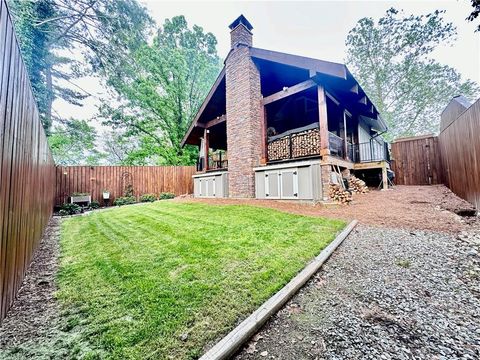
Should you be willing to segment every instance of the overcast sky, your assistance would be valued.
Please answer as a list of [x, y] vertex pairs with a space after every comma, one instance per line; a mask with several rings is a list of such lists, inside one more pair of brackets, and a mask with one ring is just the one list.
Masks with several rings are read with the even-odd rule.
[[[361, 17], [372, 17], [378, 19], [391, 7], [404, 10], [405, 15], [416, 14], [425, 14], [438, 9], [446, 10], [445, 18], [457, 27], [458, 38], [452, 46], [442, 46], [435, 51], [434, 56], [437, 61], [455, 68], [465, 77], [480, 82], [480, 33], [474, 33], [475, 25], [464, 20], [472, 10], [469, 0], [432, 1], [427, 0], [417, 1], [348, 1], [284, 2], [280, 1], [250, 2], [207, 2], [197, 1], [183, 2], [179, 1], [169, 2], [151, 0], [143, 2], [150, 11], [158, 25], [162, 25], [165, 18], [170, 18], [176, 15], [185, 15], [190, 26], [196, 24], [217, 36], [219, 57], [225, 58], [230, 46], [230, 38], [228, 26], [237, 16], [243, 13], [253, 26], [253, 36], [254, 46], [262, 48], [338, 62], [343, 62], [345, 55], [345, 40], [348, 33]], [[57, 100], [53, 106], [59, 114], [66, 117], [73, 116], [79, 118], [87, 119], [95, 115], [97, 101], [92, 97], [81, 110]], [[90, 79], [84, 79], [79, 84], [89, 92], [100, 95], [103, 91], [99, 87], [97, 82]]]

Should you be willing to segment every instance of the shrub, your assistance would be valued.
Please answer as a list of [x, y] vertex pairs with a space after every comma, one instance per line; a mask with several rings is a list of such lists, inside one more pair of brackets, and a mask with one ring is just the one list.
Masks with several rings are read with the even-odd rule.
[[171, 199], [175, 198], [175, 194], [166, 192], [165, 193], [161, 193], [159, 197], [160, 200]]
[[63, 209], [61, 209], [58, 214], [61, 216], [66, 216], [70, 215], [68, 211]]
[[122, 197], [116, 198], [114, 202], [113, 201], [113, 205], [118, 206], [126, 205], [130, 204], [134, 204], [136, 201], [135, 197], [131, 196], [124, 196], [126, 197]]
[[153, 202], [158, 199], [157, 198], [155, 194], [145, 194], [141, 196], [140, 199], [141, 202]]
[[[77, 204], [71, 203], [66, 203], [68, 204], [63, 204], [60, 211], [59, 214], [63, 216], [68, 215], [78, 214], [82, 212], [82, 211], [81, 207]], [[61, 211], [62, 214], [60, 214]]]
[[97, 209], [100, 207], [100, 203], [97, 201], [93, 201], [89, 204], [88, 208], [92, 210]]

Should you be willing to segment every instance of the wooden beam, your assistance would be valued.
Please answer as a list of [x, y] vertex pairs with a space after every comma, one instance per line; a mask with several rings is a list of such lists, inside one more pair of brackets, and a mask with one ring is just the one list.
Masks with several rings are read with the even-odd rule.
[[300, 83], [268, 96], [263, 98], [263, 102], [262, 100], [263, 105], [266, 105], [284, 98], [305, 90], [310, 88], [316, 86], [316, 83], [311, 79], [305, 81]]
[[344, 136], [344, 149], [345, 159], [349, 159], [348, 149], [347, 134], [347, 120], [346, 122], [347, 114], [345, 110], [343, 112], [343, 118]]
[[274, 51], [251, 47], [250, 50], [250, 54], [253, 58], [262, 59], [296, 67], [310, 70], [344, 79], [347, 79], [347, 69], [345, 65], [321, 60]]
[[[226, 121], [226, 115], [221, 115], [215, 119], [208, 121], [203, 127], [208, 129], [216, 125]], [[199, 123], [198, 125], [200, 125]]]
[[317, 86], [318, 102], [319, 119], [320, 141], [320, 155], [326, 155], [330, 154], [329, 144], [328, 121], [327, 110], [326, 95], [323, 86], [319, 85]]
[[367, 105], [367, 101], [368, 101], [366, 96], [361, 97], [358, 101], [358, 102], [362, 104]]
[[388, 188], [388, 178], [387, 169], [385, 165], [382, 168], [382, 180], [383, 190], [387, 190]]
[[261, 120], [261, 134], [262, 138], [261, 140], [262, 152], [262, 156], [260, 160], [260, 164], [265, 165], [268, 161], [268, 154], [267, 133], [267, 110], [265, 106], [261, 106], [263, 114], [263, 116]]
[[204, 128], [204, 147], [205, 147], [204, 151], [205, 151], [204, 155], [204, 159], [205, 163], [204, 170], [207, 171], [209, 167], [209, 161], [208, 157], [209, 153], [209, 130], [206, 128]]

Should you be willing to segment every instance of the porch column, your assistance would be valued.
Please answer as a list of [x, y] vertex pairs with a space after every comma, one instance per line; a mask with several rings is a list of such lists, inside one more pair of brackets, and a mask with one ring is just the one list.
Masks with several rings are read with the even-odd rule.
[[205, 163], [204, 170], [207, 171], [209, 167], [209, 161], [208, 157], [209, 151], [209, 131], [206, 127], [204, 130], [204, 159]]
[[[327, 158], [330, 153], [329, 145], [329, 141], [328, 122], [327, 112], [326, 95], [323, 86], [319, 85], [317, 87], [318, 100], [319, 118], [320, 144], [320, 154], [323, 159]], [[329, 201], [329, 191], [331, 172], [331, 164], [325, 164], [321, 166], [322, 197], [322, 201]]]
[[320, 155], [330, 155], [329, 142], [328, 123], [327, 110], [326, 97], [324, 87], [318, 84], [317, 89], [318, 97], [319, 119], [320, 143]]
[[387, 166], [385, 161], [383, 161], [382, 170], [382, 184], [383, 190], [387, 190], [388, 188], [388, 181]]
[[260, 159], [260, 164], [265, 165], [268, 161], [268, 153], [267, 132], [267, 110], [265, 104], [264, 106], [261, 100], [262, 117], [263, 121], [261, 123], [262, 149], [262, 155]]
[[344, 109], [343, 114], [343, 126], [344, 134], [343, 138], [344, 142], [344, 154], [345, 154], [344, 158], [350, 160], [348, 155], [348, 151], [347, 132], [347, 121], [346, 123], [347, 115]]

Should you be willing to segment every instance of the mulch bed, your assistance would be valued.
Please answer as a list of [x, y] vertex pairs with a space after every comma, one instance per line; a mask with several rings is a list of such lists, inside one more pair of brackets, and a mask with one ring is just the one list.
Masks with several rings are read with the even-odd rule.
[[54, 296], [56, 289], [55, 279], [58, 267], [60, 219], [54, 216], [50, 222], [23, 282], [22, 286], [12, 307], [0, 327], [0, 356], [3, 350], [7, 350], [22, 346], [29, 342], [37, 340], [43, 342], [47, 339], [55, 336], [55, 329], [59, 319], [59, 307]]
[[472, 205], [456, 196], [446, 187], [442, 185], [436, 186], [397, 186], [387, 191], [374, 190], [366, 194], [354, 194], [353, 201], [350, 205], [328, 205], [305, 203], [290, 201], [242, 199], [203, 199], [183, 198], [175, 201], [196, 201], [214, 204], [247, 204], [258, 206], [270, 207], [283, 211], [312, 216], [318, 216], [349, 220], [358, 219], [361, 224], [394, 228], [439, 231], [443, 232], [456, 233], [468, 228], [469, 219], [455, 214], [467, 210], [472, 210]]

